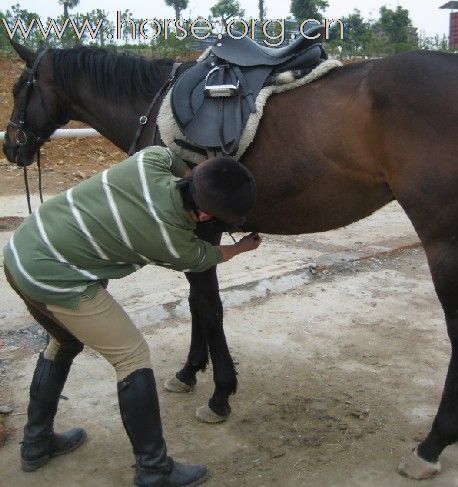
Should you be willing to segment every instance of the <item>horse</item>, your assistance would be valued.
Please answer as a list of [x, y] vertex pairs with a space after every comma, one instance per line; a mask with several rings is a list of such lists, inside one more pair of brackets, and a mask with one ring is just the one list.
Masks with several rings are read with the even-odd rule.
[[[256, 204], [243, 227], [244, 231], [288, 235], [326, 231], [347, 225], [369, 215], [393, 200], [397, 200], [411, 220], [425, 250], [436, 292], [443, 309], [452, 351], [441, 401], [430, 432], [400, 464], [400, 472], [413, 478], [432, 476], [440, 470], [439, 457], [444, 449], [458, 440], [458, 85], [458, 55], [428, 52], [411, 52], [344, 66], [305, 86], [272, 96], [266, 106], [255, 139], [241, 159], [255, 177], [258, 193]], [[121, 149], [127, 152], [138, 132], [138, 120], [147, 110], [153, 97], [169, 78], [174, 65], [173, 60], [150, 60], [86, 47], [31, 51], [16, 43], [12, 45], [27, 66], [13, 88], [14, 103], [3, 151], [9, 160], [23, 167], [30, 164], [40, 147], [57, 127], [71, 120], [79, 120], [92, 126]], [[190, 349], [186, 364], [175, 376], [187, 391], [195, 385], [197, 372], [206, 368], [209, 353], [212, 361], [215, 389], [206, 409], [218, 418], [226, 418], [230, 411], [229, 397], [237, 388], [236, 372], [223, 331], [223, 310], [219, 295], [217, 274], [215, 268], [203, 273], [186, 273], [190, 286], [189, 303], [192, 317]], [[221, 229], [201, 225], [197, 230], [198, 236], [216, 244], [221, 240]], [[145, 129], [138, 136], [137, 149], [155, 143], [154, 131]], [[190, 62], [179, 67], [179, 74], [194, 64]]]

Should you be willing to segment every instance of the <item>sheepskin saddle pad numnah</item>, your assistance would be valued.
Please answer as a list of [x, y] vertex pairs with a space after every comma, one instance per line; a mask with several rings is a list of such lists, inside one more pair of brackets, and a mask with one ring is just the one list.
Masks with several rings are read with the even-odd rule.
[[[235, 158], [240, 159], [254, 139], [268, 98], [273, 94], [287, 91], [315, 81], [329, 73], [330, 71], [342, 66], [342, 62], [335, 60], [323, 60], [312, 70], [303, 70], [306, 74], [298, 78], [302, 70], [294, 70], [278, 73], [273, 73], [269, 78], [269, 85], [261, 87], [255, 99], [251, 100], [251, 106], [247, 112], [245, 107], [245, 123], [241, 120], [243, 113], [238, 115], [239, 120], [230, 124], [231, 118], [227, 119], [225, 127], [218, 127], [213, 123], [214, 133], [209, 133], [208, 120], [202, 119], [201, 123], [197, 118], [192, 120], [189, 114], [189, 108], [180, 114], [187, 122], [192, 124], [192, 131], [183, 130], [175, 117], [176, 106], [172, 102], [174, 85], [165, 96], [158, 114], [157, 123], [161, 138], [165, 145], [182, 158], [190, 163], [197, 164], [211, 157], [217, 156], [232, 149], [231, 153]], [[204, 62], [209, 54], [206, 53], [198, 60], [198, 64]], [[200, 126], [205, 133], [203, 137], [199, 138], [199, 130]], [[226, 151], [220, 149], [218, 141], [226, 146]], [[221, 112], [222, 102], [216, 97], [213, 101], [220, 103], [219, 107]], [[237, 136], [236, 132], [237, 128], [242, 133]], [[203, 110], [200, 115], [210, 114]], [[192, 133], [195, 137], [191, 138], [188, 133]], [[230, 141], [236, 140], [231, 147]], [[199, 99], [196, 104], [203, 103]], [[238, 123], [238, 127], [232, 127]]]

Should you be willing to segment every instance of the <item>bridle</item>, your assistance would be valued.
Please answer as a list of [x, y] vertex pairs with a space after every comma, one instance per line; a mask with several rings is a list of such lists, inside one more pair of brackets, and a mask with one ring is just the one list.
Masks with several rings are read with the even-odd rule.
[[[8, 125], [16, 129], [15, 137], [17, 148], [24, 147], [30, 144], [37, 145], [36, 153], [39, 179], [39, 189], [40, 201], [43, 202], [40, 151], [40, 144], [48, 141], [51, 134], [66, 121], [58, 122], [50, 116], [46, 106], [43, 94], [38, 82], [37, 75], [40, 62], [50, 49], [44, 49], [38, 53], [31, 67], [26, 67], [25, 71], [27, 75], [26, 82], [21, 90], [20, 94], [18, 112], [18, 122], [9, 119]], [[34, 87], [39, 97], [42, 108], [50, 122], [51, 126], [45, 135], [41, 135], [27, 127], [25, 123], [27, 111], [27, 107], [31, 92]], [[29, 187], [27, 173], [27, 166], [23, 166], [24, 178], [29, 214], [32, 212], [31, 208]], [[11, 143], [7, 131], [4, 138], [7, 143]]]
[[[43, 49], [36, 57], [31, 67], [26, 67], [27, 80], [25, 86], [22, 88], [18, 111], [18, 122], [9, 119], [8, 125], [16, 128], [16, 147], [26, 147], [30, 142], [38, 146], [36, 151], [39, 181], [39, 194], [41, 203], [43, 203], [40, 152], [39, 144], [49, 140], [51, 134], [67, 121], [58, 122], [50, 116], [45, 103], [43, 94], [38, 82], [37, 75], [40, 62], [49, 49]], [[26, 127], [25, 121], [27, 112], [27, 106], [32, 88], [34, 87], [40, 99], [42, 107], [51, 123], [51, 127], [46, 135], [41, 135]], [[159, 90], [145, 113], [139, 117], [139, 124], [128, 152], [128, 155], [135, 153], [141, 135], [156, 104], [172, 84], [176, 76], [177, 71], [182, 63], [174, 63], [169, 77]], [[27, 173], [27, 166], [23, 166], [25, 187], [29, 214], [32, 213]], [[11, 143], [7, 131], [4, 138], [7, 143]], [[155, 123], [153, 128], [154, 134], [154, 139], [156, 138], [157, 124]]]

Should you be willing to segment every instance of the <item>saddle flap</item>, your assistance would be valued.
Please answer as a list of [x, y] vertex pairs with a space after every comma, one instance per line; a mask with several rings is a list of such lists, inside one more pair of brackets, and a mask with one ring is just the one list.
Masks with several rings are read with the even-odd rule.
[[[246, 68], [242, 71], [237, 67], [230, 65], [213, 57], [197, 64], [183, 73], [174, 85], [171, 96], [171, 103], [174, 116], [183, 133], [191, 140], [203, 147], [217, 148], [225, 152], [232, 146], [236, 151], [241, 132], [250, 114], [255, 108], [254, 100], [261, 89], [266, 79], [273, 69], [269, 66], [261, 66]], [[205, 90], [212, 86], [216, 90], [229, 91], [236, 87], [231, 95], [223, 97], [205, 96]]]
[[[174, 115], [180, 126], [185, 126], [192, 120], [194, 113], [192, 106], [192, 102], [197, 103], [203, 103], [203, 90], [198, 89], [199, 86], [205, 78], [209, 70], [206, 63], [197, 63], [193, 67], [187, 70], [178, 78], [173, 86], [171, 101]], [[202, 91], [202, 99], [199, 101], [199, 92]]]
[[[236, 139], [239, 135], [241, 116], [241, 107], [238, 98], [230, 98], [232, 99], [219, 100], [215, 103], [224, 103], [224, 109], [216, 110], [209, 104], [203, 103], [196, 113], [192, 121], [187, 125], [185, 133], [192, 140], [197, 144], [203, 147], [216, 148], [220, 151], [222, 147], [230, 146]], [[209, 130], [205, 128], [212, 128]]]

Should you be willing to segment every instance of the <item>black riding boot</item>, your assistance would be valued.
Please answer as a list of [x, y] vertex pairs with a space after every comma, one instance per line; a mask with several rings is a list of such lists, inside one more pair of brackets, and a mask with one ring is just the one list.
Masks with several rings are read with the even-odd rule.
[[136, 459], [135, 472], [135, 485], [143, 487], [186, 487], [197, 486], [204, 482], [207, 476], [207, 468], [200, 465], [186, 465], [175, 462], [167, 455], [166, 443], [163, 438], [158, 399], [153, 371], [145, 368], [137, 370], [118, 383], [118, 395], [121, 415], [123, 423], [133, 448]]
[[78, 427], [62, 434], [53, 433], [53, 424], [56, 413], [60, 395], [63, 389], [72, 362], [54, 361], [48, 360], [40, 353], [30, 388], [30, 400], [27, 412], [29, 420], [24, 428], [24, 436], [21, 447], [21, 469], [27, 472], [33, 471], [46, 464], [51, 457], [69, 453], [81, 445], [86, 438], [86, 432]]

